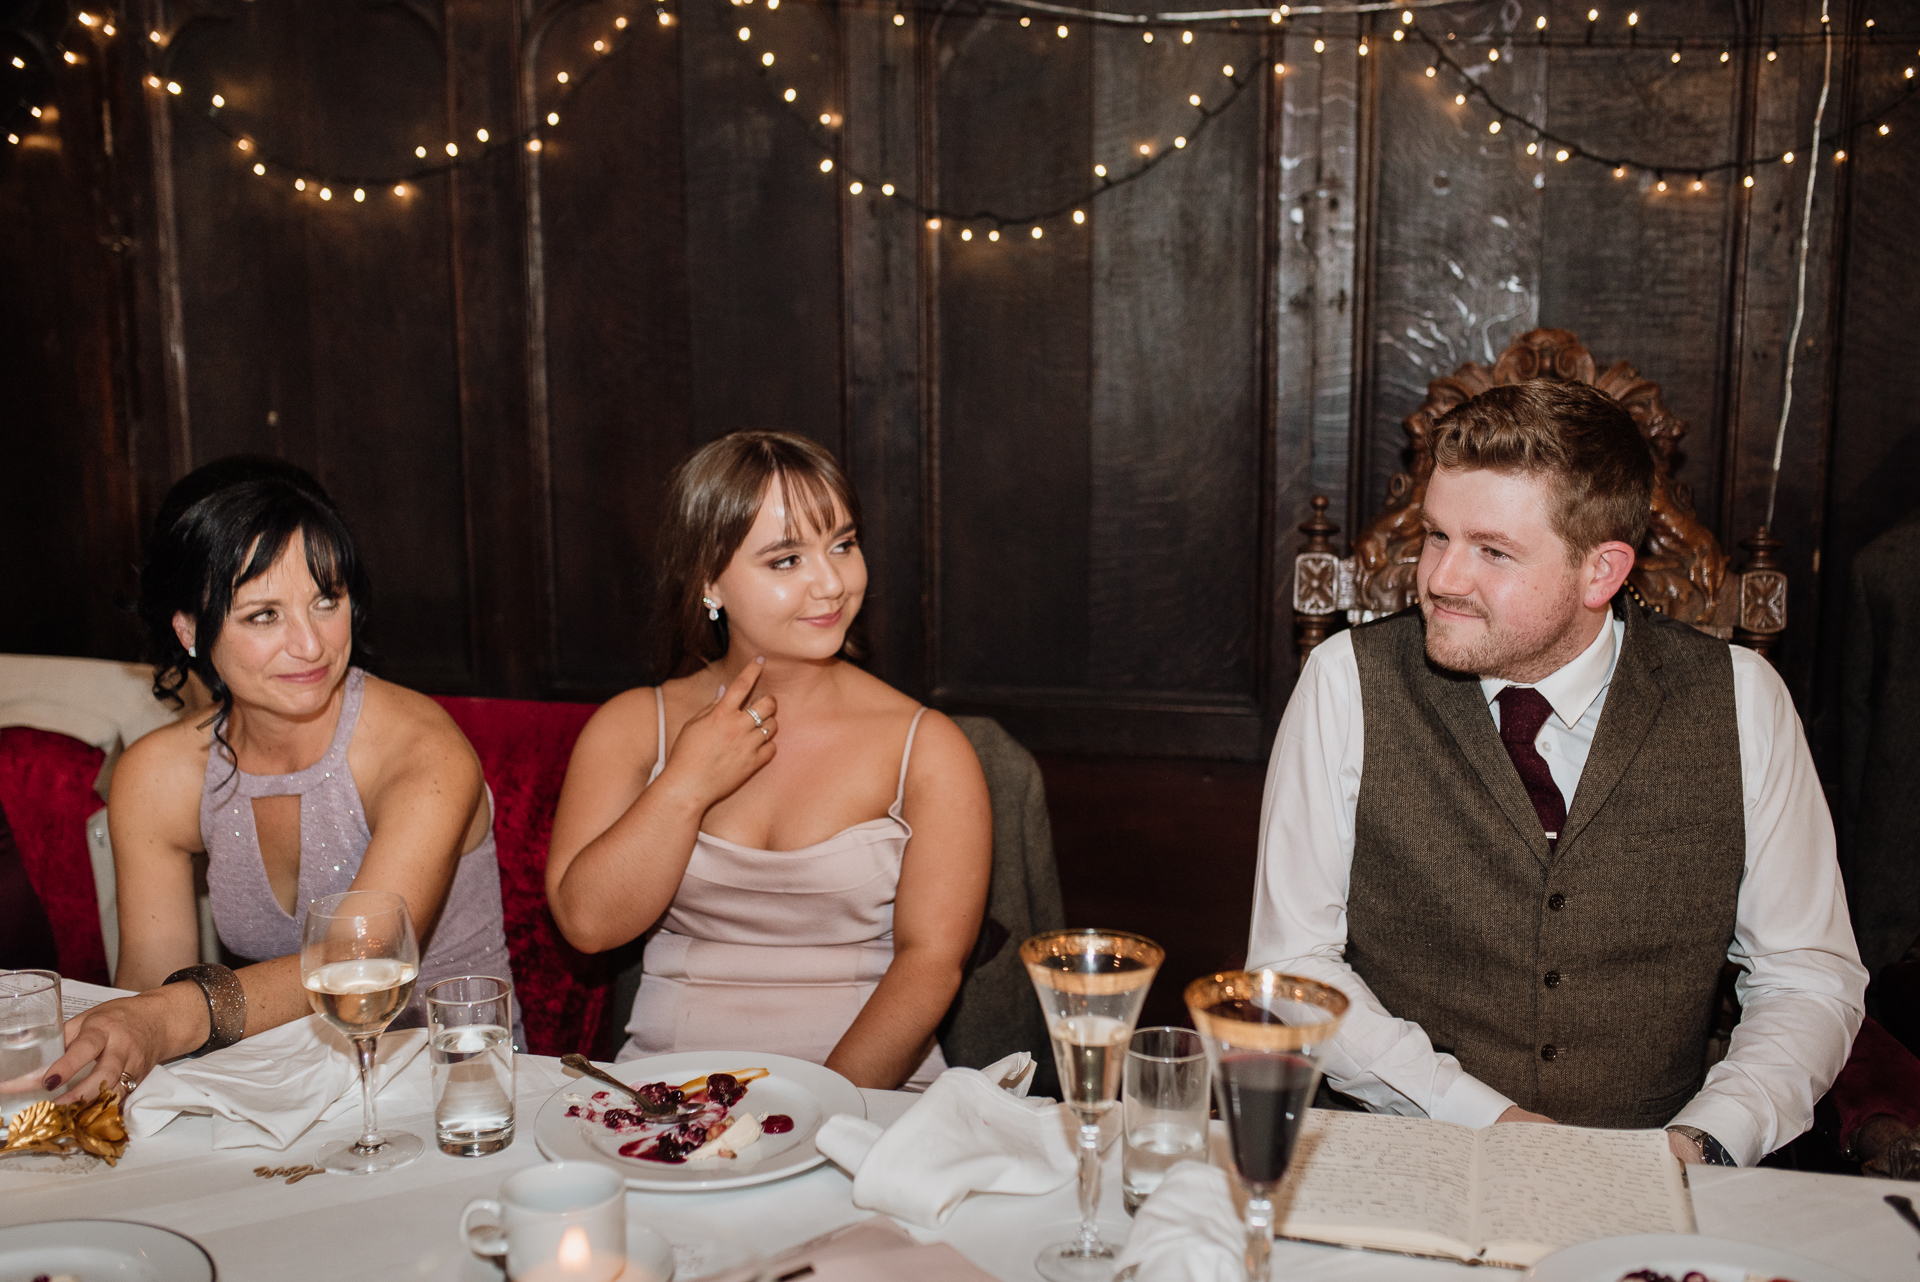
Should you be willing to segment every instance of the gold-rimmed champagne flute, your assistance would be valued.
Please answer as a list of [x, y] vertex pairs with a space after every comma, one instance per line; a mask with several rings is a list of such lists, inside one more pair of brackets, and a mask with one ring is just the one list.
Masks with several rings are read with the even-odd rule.
[[1274, 1218], [1273, 1195], [1285, 1177], [1296, 1142], [1319, 1079], [1321, 1059], [1350, 1003], [1344, 994], [1316, 980], [1265, 970], [1220, 973], [1191, 982], [1184, 998], [1211, 1061], [1218, 1113], [1226, 1123], [1235, 1170], [1249, 1194], [1245, 1214], [1247, 1275], [1251, 1282], [1268, 1282]]
[[374, 1099], [373, 1077], [378, 1036], [408, 1004], [418, 974], [419, 948], [405, 900], [395, 893], [380, 891], [350, 891], [314, 901], [305, 920], [300, 961], [301, 977], [314, 1012], [353, 1041], [363, 1096], [363, 1129], [358, 1140], [332, 1142], [321, 1149], [318, 1163], [330, 1172], [375, 1173], [406, 1165], [425, 1151], [422, 1139], [406, 1132], [379, 1132]]
[[1081, 1221], [1077, 1239], [1045, 1247], [1035, 1261], [1038, 1272], [1050, 1282], [1107, 1282], [1112, 1277], [1114, 1252], [1099, 1236], [1096, 1211], [1100, 1192], [1100, 1120], [1115, 1105], [1128, 1046], [1148, 990], [1164, 957], [1164, 949], [1149, 939], [1123, 931], [1084, 929], [1049, 932], [1026, 940], [1020, 952], [1043, 1008], [1066, 1102], [1079, 1117], [1079, 1194]]

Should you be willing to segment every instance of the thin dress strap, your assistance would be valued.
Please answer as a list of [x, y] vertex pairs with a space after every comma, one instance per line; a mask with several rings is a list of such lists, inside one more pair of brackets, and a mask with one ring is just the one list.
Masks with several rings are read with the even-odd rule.
[[212, 780], [217, 758], [233, 766], [231, 786], [233, 795], [255, 798], [288, 795], [303, 795], [323, 786], [335, 770], [346, 771], [346, 755], [361, 713], [366, 673], [354, 666], [348, 670], [343, 682], [344, 692], [340, 714], [326, 752], [311, 765], [301, 770], [283, 774], [257, 775], [240, 771], [231, 757], [216, 750], [210, 752], [208, 779]]
[[664, 767], [667, 750], [664, 696], [664, 686], [655, 687], [657, 722], [657, 745], [656, 762], [648, 778], [649, 786], [659, 775]]
[[895, 819], [900, 819], [900, 812], [904, 799], [904, 791], [911, 754], [918, 725], [928, 709], [923, 705], [918, 710], [911, 724], [903, 752], [896, 797], [888, 813]]

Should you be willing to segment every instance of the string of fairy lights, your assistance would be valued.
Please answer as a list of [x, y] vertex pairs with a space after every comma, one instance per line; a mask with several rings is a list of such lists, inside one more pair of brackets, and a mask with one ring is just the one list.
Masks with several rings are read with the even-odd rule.
[[[1726, 67], [1744, 50], [1762, 50], [1766, 63], [1778, 61], [1781, 49], [1823, 41], [1831, 29], [1715, 36], [1653, 37], [1636, 9], [1605, 23], [1597, 7], [1571, 35], [1550, 30], [1546, 15], [1509, 33], [1462, 38], [1454, 31], [1429, 30], [1421, 18], [1454, 5], [1458, 0], [1414, 0], [1121, 14], [1036, 0], [961, 0], [972, 16], [1053, 28], [1057, 39], [1070, 39], [1076, 30], [1123, 27], [1139, 30], [1141, 42], [1193, 46], [1196, 34], [1261, 38], [1261, 46], [1213, 71], [1196, 50], [1194, 87], [1160, 133], [1131, 141], [1126, 155], [1098, 159], [1090, 181], [1071, 197], [1019, 210], [963, 208], [922, 196], [892, 175], [867, 173], [843, 162], [839, 140], [845, 121], [832, 103], [808, 103], [788, 80], [775, 38], [756, 30], [751, 10], [778, 11], [782, 0], [681, 0], [701, 7], [735, 36], [774, 104], [818, 148], [818, 170], [855, 197], [874, 193], [923, 219], [931, 231], [949, 227], [963, 240], [998, 241], [1011, 230], [1039, 240], [1053, 223], [1086, 224], [1091, 203], [1185, 153], [1253, 84], [1288, 73], [1287, 49], [1324, 56], [1330, 43], [1351, 42], [1363, 58], [1384, 42], [1424, 44], [1431, 57], [1423, 76], [1451, 94], [1453, 106], [1485, 109], [1488, 134], [1526, 138], [1525, 156], [1602, 164], [1618, 178], [1640, 173], [1657, 194], [1683, 182], [1700, 192], [1714, 174], [1735, 173], [1749, 189], [1760, 167], [1795, 164], [1796, 151], [1694, 162], [1621, 154], [1568, 137], [1505, 103], [1484, 84], [1486, 70], [1531, 48], [1599, 48], [1654, 53], [1674, 63], [1703, 55]], [[543, 83], [541, 111], [520, 128], [476, 128], [472, 137], [414, 142], [411, 159], [385, 174], [330, 172], [273, 150], [234, 118], [223, 95], [215, 91], [193, 115], [221, 134], [253, 177], [325, 203], [361, 204], [387, 194], [404, 202], [427, 180], [520, 151], [540, 153], [568, 115], [570, 103], [608, 60], [645, 29], [673, 28], [682, 17], [661, 0], [651, 16], [620, 13], [580, 51], [578, 65], [555, 70]], [[1920, 82], [1910, 64], [1882, 100], [1818, 139], [1842, 163], [1858, 135], [1886, 136], [1894, 114], [1911, 102]], [[46, 54], [53, 70], [76, 66], [119, 35], [112, 12], [75, 14], [83, 39], [69, 46], [63, 33]], [[191, 98], [170, 69], [177, 33], [153, 30], [144, 42], [148, 91], [186, 102]], [[1302, 19], [1338, 15], [1383, 21], [1389, 31], [1305, 29]], [[1869, 18], [1848, 38], [1872, 44], [1911, 40], [1915, 33], [1878, 30]], [[22, 144], [22, 131], [49, 125], [42, 104], [20, 101], [35, 126], [8, 127], [7, 143]], [[924, 0], [884, 6], [894, 26], [905, 26]], [[16, 73], [30, 70], [18, 50], [9, 59]]]

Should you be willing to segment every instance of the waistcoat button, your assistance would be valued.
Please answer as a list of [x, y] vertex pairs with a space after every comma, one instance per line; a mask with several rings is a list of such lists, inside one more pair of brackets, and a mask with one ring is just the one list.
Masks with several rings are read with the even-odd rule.
[[1553, 1045], [1549, 1044], [1542, 1047], [1540, 1053], [1541, 1059], [1551, 1062], [1558, 1058], [1558, 1049]]
[[1565, 907], [1566, 901], [1564, 894], [1556, 893], [1549, 897], [1547, 905], [1551, 911], [1560, 911]]
[[1552, 988], [1557, 987], [1561, 981], [1561, 974], [1557, 971], [1548, 971], [1544, 977], [1544, 982], [1547, 987]]

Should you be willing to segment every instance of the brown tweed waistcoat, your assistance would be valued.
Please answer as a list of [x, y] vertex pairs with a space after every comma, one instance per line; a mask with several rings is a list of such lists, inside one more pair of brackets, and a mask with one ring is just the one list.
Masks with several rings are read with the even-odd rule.
[[1425, 658], [1423, 622], [1416, 608], [1353, 631], [1363, 702], [1365, 749], [1349, 895], [1347, 960], [1395, 1016], [1415, 1021], [1472, 1074], [1524, 1107], [1576, 1126], [1653, 1127], [1665, 1124], [1699, 1088], [1720, 970], [1732, 937], [1746, 849], [1742, 781], [1729, 647], [1685, 626], [1625, 605], [1626, 631], [1589, 755], [1556, 849], [1550, 850], [1534, 809], [1501, 740], [1477, 678], [1443, 671]]

